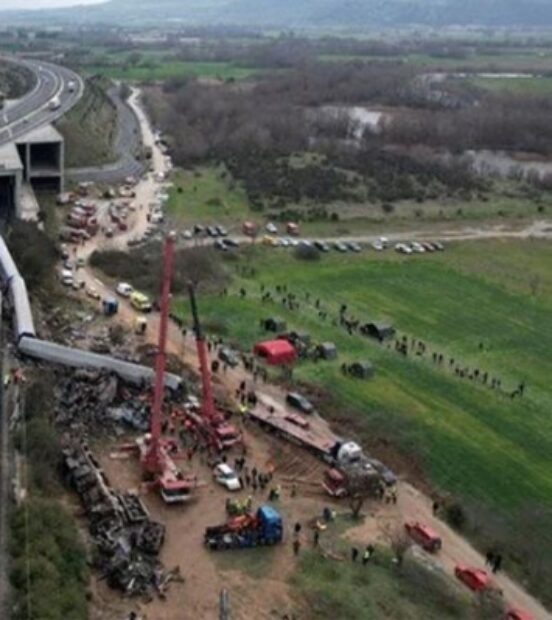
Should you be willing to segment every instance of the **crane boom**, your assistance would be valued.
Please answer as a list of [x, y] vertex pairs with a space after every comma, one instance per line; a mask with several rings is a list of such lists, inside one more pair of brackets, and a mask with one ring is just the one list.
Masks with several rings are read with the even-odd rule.
[[199, 319], [194, 285], [190, 282], [188, 286], [193, 324], [199, 362], [202, 387], [202, 415], [211, 422], [216, 418], [216, 413], [211, 382], [211, 375], [205, 341]]
[[162, 470], [164, 465], [161, 453], [160, 439], [161, 433], [161, 418], [164, 393], [164, 378], [166, 359], [166, 347], [169, 313], [171, 284], [174, 256], [175, 232], [170, 232], [165, 239], [163, 253], [163, 266], [160, 301], [160, 321], [158, 339], [158, 346], [155, 359], [155, 381], [150, 426], [151, 441], [145, 463], [147, 469], [152, 473], [158, 473]]

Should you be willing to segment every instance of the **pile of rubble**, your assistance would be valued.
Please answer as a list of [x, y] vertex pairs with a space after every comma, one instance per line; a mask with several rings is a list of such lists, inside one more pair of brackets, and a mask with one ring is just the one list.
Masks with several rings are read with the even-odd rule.
[[63, 428], [76, 432], [81, 436], [87, 431], [97, 430], [119, 434], [123, 432], [123, 427], [138, 431], [145, 432], [149, 429], [150, 403], [148, 391], [136, 387], [125, 382], [112, 373], [78, 369], [74, 371], [66, 371], [57, 386], [56, 424]]
[[154, 590], [163, 596], [170, 581], [182, 580], [178, 567], [167, 572], [157, 558], [164, 541], [165, 527], [161, 524], [151, 520], [143, 502], [134, 494], [117, 492], [110, 487], [104, 472], [86, 444], [78, 444], [63, 450], [63, 463], [65, 479], [79, 495], [87, 515], [90, 533], [93, 539], [96, 551], [94, 563], [111, 587], [121, 590], [127, 595], [148, 595]]

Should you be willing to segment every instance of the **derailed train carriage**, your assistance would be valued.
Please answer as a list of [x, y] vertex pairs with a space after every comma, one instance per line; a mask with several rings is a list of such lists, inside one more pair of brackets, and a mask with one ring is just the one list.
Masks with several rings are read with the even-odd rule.
[[[27, 288], [24, 280], [21, 276], [5, 243], [4, 239], [0, 235], [0, 278], [2, 295], [8, 302], [12, 310], [12, 322], [15, 342], [21, 354], [50, 363], [69, 366], [111, 371], [127, 381], [138, 385], [152, 383], [154, 374], [151, 368], [117, 359], [110, 356], [98, 354], [37, 339]], [[174, 374], [165, 373], [165, 385], [170, 389], [175, 391], [183, 388], [182, 378]]]

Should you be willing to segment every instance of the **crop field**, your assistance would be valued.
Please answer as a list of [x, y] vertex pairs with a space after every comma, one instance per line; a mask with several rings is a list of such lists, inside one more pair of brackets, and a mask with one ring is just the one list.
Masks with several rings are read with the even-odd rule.
[[87, 74], [98, 74], [113, 79], [121, 79], [133, 81], [157, 81], [188, 76], [192, 76], [219, 79], [243, 79], [251, 75], [255, 70], [237, 66], [227, 62], [199, 62], [157, 59], [153, 59], [145, 63], [134, 66], [128, 66], [124, 64], [112, 64], [90, 65], [83, 68]]
[[501, 78], [498, 79], [494, 78], [479, 77], [468, 80], [477, 87], [496, 92], [509, 91], [515, 93], [538, 95], [550, 95], [552, 92], [552, 78], [548, 77], [524, 77]]
[[[249, 248], [246, 261], [230, 261], [227, 268], [242, 271], [243, 264], [255, 266], [254, 276], [237, 276], [228, 297], [205, 297], [200, 300], [202, 316], [210, 328], [233, 336], [229, 339], [246, 348], [264, 335], [259, 328], [259, 318], [276, 315], [287, 320], [289, 328], [307, 329], [315, 341], [335, 341], [340, 354], [336, 362], [301, 362], [293, 376], [327, 394], [333, 406], [321, 408], [328, 417], [353, 423], [369, 445], [384, 436], [420, 460], [431, 481], [439, 488], [508, 516], [535, 502], [549, 505], [552, 497], [552, 430], [550, 382], [552, 362], [549, 352], [552, 345], [552, 253], [543, 241], [495, 241], [451, 245], [445, 253], [403, 258], [394, 254], [328, 255], [317, 261], [299, 261], [281, 249]], [[428, 352], [420, 357], [409, 351], [407, 358], [395, 351], [394, 346], [382, 346], [358, 334], [350, 335], [332, 322], [344, 302], [350, 314], [362, 320], [377, 319], [392, 321], [399, 334], [425, 342]], [[260, 298], [260, 283], [273, 292], [277, 284], [284, 284], [300, 299], [300, 309], [290, 313], [279, 300], [263, 303]], [[367, 360], [374, 362], [376, 377], [365, 382], [342, 375], [340, 366], [344, 361]], [[480, 381], [457, 377], [450, 363], [452, 357], [457, 365], [486, 372], [502, 381], [502, 390], [494, 390]], [[523, 380], [527, 386], [523, 397], [512, 399], [509, 395]], [[321, 321], [314, 306], [317, 297], [329, 318]], [[443, 365], [432, 362], [432, 351], [444, 355]], [[235, 293], [242, 285], [248, 293], [243, 300]], [[187, 318], [187, 303], [182, 301], [181, 312]]]

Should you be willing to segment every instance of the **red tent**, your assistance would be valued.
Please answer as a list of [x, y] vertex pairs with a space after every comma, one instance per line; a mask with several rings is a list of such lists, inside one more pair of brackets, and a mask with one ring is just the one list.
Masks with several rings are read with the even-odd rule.
[[262, 358], [270, 365], [281, 365], [290, 364], [295, 361], [297, 353], [294, 347], [288, 341], [279, 339], [256, 343], [253, 349], [254, 354]]

